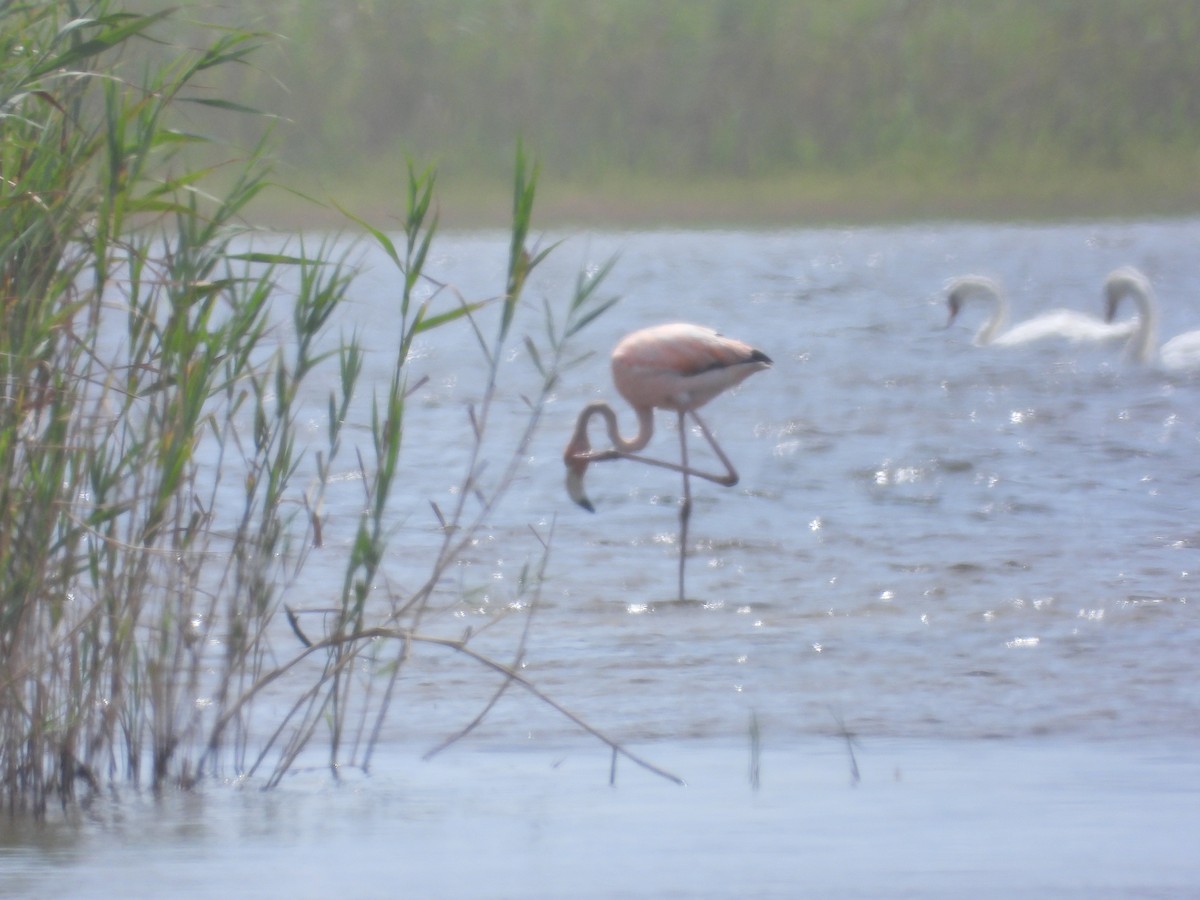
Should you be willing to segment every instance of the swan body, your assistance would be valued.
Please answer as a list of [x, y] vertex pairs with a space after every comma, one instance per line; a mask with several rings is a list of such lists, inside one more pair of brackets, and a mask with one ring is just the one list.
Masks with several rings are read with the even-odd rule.
[[985, 276], [970, 275], [955, 279], [947, 286], [947, 301], [949, 316], [947, 327], [954, 322], [965, 303], [989, 303], [993, 312], [974, 337], [974, 344], [981, 346], [1018, 346], [1046, 339], [1063, 339], [1078, 343], [1089, 342], [1100, 343], [1129, 337], [1137, 326], [1135, 322], [1115, 322], [1103, 320], [1081, 312], [1064, 309], [1057, 309], [1020, 323], [1006, 330], [1009, 313], [1007, 298], [998, 282]]
[[1164, 368], [1175, 370], [1195, 369], [1200, 367], [1200, 330], [1194, 330], [1176, 336], [1168, 341], [1160, 348], [1159, 361]]
[[1148, 278], [1136, 268], [1127, 265], [1114, 271], [1105, 280], [1104, 289], [1107, 319], [1113, 319], [1122, 300], [1129, 298], [1138, 310], [1136, 328], [1127, 345], [1128, 356], [1137, 363], [1146, 364], [1157, 362], [1164, 368], [1174, 370], [1200, 368], [1200, 329], [1180, 334], [1157, 347], [1157, 334], [1159, 314], [1156, 297]]

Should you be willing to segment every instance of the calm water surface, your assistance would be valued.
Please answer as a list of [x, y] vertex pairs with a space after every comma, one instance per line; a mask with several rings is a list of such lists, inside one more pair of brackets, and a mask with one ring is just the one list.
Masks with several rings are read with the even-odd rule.
[[[432, 896], [551, 896], [570, 884], [605, 885], [596, 857], [622, 860], [613, 891], [658, 896], [792, 895], [808, 874], [825, 895], [876, 896], [882, 884], [920, 896], [955, 893], [1025, 871], [1010, 885], [1090, 896], [1200, 889], [1200, 865], [1173, 835], [1200, 827], [1200, 770], [1193, 758], [1200, 730], [1197, 477], [1200, 473], [1200, 376], [1128, 365], [1118, 347], [976, 348], [976, 318], [945, 328], [944, 282], [972, 271], [1004, 280], [1016, 321], [1060, 305], [1101, 314], [1101, 280], [1119, 264], [1142, 267], [1159, 291], [1162, 339], [1200, 326], [1200, 221], [1044, 225], [949, 225], [868, 229], [575, 235], [554, 253], [527, 289], [526, 329], [538, 329], [540, 300], [565, 301], [579, 269], [619, 255], [606, 290], [624, 299], [583, 336], [596, 353], [563, 380], [503, 509], [443, 592], [426, 630], [451, 635], [490, 623], [479, 649], [511, 654], [529, 610], [514, 606], [518, 573], [539, 551], [529, 526], [554, 539], [525, 658], [527, 675], [576, 713], [703, 788], [679, 790], [627, 767], [612, 793], [605, 750], [531, 699], [510, 691], [467, 745], [429, 764], [419, 754], [472, 718], [497, 685], [463, 660], [423, 650], [394, 704], [377, 776], [340, 790], [304, 773], [271, 799], [216, 797], [102, 812], [81, 827], [0, 836], [0, 868], [22, 873], [21, 892], [107, 894], [114, 867], [134, 895], [143, 863], [220, 885], [208, 864], [224, 859], [223, 878], [269, 863], [297, 873], [262, 892], [319, 897], [314, 833], [348, 865], [373, 874], [398, 840], [444, 862], [407, 871]], [[588, 479], [595, 515], [571, 506], [562, 487], [561, 449], [583, 403], [615, 397], [606, 353], [626, 331], [673, 319], [708, 324], [766, 350], [776, 365], [708, 406], [706, 418], [742, 474], [735, 489], [696, 483], [687, 603], [675, 601], [678, 476], [622, 462], [593, 467]], [[388, 581], [394, 592], [418, 587], [438, 532], [428, 501], [449, 507], [461, 478], [481, 363], [469, 334], [439, 332], [419, 345], [411, 371], [430, 380], [411, 403]], [[338, 586], [362, 491], [349, 461], [327, 505], [326, 543], [290, 596], [293, 606], [321, 606]], [[507, 235], [459, 234], [440, 239], [431, 271], [470, 298], [492, 295], [502, 283]], [[390, 363], [395, 282], [383, 260], [372, 260], [343, 324], [361, 330], [374, 355], [367, 377], [383, 382]], [[519, 344], [506, 361], [497, 429], [523, 426], [521, 393], [535, 385]], [[714, 853], [698, 868], [661, 836], [701, 831]], [[746, 784], [750, 720], [762, 729], [764, 782], [757, 794]], [[651, 449], [669, 457], [678, 447], [671, 419], [664, 414]], [[853, 788], [842, 727], [855, 734], [864, 780]], [[313, 393], [311, 431], [320, 432], [326, 384]], [[387, 864], [358, 893], [387, 895]], [[1038, 840], [1060, 844], [1061, 864]], [[475, 859], [470, 878], [452, 860]]]

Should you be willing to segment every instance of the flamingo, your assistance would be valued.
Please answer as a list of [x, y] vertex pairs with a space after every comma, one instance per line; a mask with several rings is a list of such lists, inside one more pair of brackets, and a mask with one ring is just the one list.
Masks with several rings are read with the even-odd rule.
[[1006, 297], [998, 282], [985, 276], [967, 275], [954, 280], [947, 286], [947, 302], [949, 309], [948, 327], [954, 322], [964, 304], [975, 301], [990, 303], [994, 312], [975, 335], [974, 344], [981, 346], [1015, 346], [1050, 338], [1066, 339], [1075, 342], [1091, 341], [1097, 342], [1114, 340], [1130, 336], [1136, 327], [1134, 322], [1113, 323], [1076, 311], [1064, 309], [1054, 310], [1021, 323], [1005, 331], [1009, 309]]
[[[677, 471], [683, 475], [683, 497], [680, 510], [679, 600], [683, 600], [688, 525], [691, 512], [690, 475], [725, 486], [736, 485], [739, 475], [696, 410], [754, 373], [770, 367], [773, 361], [762, 351], [703, 326], [675, 322], [638, 330], [624, 337], [615, 347], [611, 359], [613, 381], [619, 393], [635, 410], [639, 429], [632, 439], [621, 436], [614, 409], [605, 401], [591, 401], [580, 413], [572, 436], [564, 452], [567, 492], [571, 499], [589, 512], [595, 511], [582, 486], [589, 464], [623, 458]], [[675, 411], [678, 417], [681, 459], [680, 464], [639, 455], [652, 439], [655, 408]], [[692, 468], [688, 461], [685, 418], [690, 416], [726, 470], [722, 474]], [[612, 448], [593, 451], [588, 436], [589, 421], [597, 416], [603, 419]]]
[[1156, 360], [1166, 369], [1179, 370], [1200, 367], [1200, 330], [1194, 330], [1176, 336], [1157, 348], [1158, 307], [1153, 289], [1147, 277], [1133, 266], [1125, 266], [1112, 271], [1105, 280], [1106, 318], [1111, 321], [1121, 301], [1128, 296], [1138, 308], [1137, 327], [1127, 346], [1130, 357], [1137, 363], [1152, 363]]

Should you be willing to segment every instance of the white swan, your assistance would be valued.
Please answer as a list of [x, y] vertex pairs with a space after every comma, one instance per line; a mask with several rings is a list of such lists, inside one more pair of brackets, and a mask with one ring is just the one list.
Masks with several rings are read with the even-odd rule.
[[976, 345], [1015, 346], [1051, 338], [1065, 339], [1074, 342], [1099, 342], [1116, 340], [1129, 337], [1138, 325], [1134, 321], [1115, 323], [1073, 310], [1058, 309], [1025, 321], [1005, 331], [1009, 308], [1004, 292], [998, 282], [985, 276], [970, 275], [957, 278], [947, 285], [947, 302], [949, 309], [948, 327], [954, 322], [964, 304], [976, 301], [991, 304], [993, 311], [973, 339]]
[[1131, 359], [1142, 364], [1157, 362], [1167, 369], [1179, 370], [1200, 367], [1200, 329], [1178, 335], [1157, 348], [1158, 307], [1154, 292], [1148, 278], [1136, 268], [1127, 265], [1109, 274], [1104, 283], [1107, 320], [1112, 320], [1121, 301], [1128, 296], [1138, 309], [1137, 326], [1127, 345], [1127, 351]]

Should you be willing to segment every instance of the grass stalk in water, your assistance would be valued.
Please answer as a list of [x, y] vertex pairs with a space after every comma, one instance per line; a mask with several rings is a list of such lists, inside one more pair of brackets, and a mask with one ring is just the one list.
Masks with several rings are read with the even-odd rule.
[[[513, 664], [492, 663], [460, 637], [418, 631], [434, 604], [448, 604], [448, 574], [492, 515], [513, 481], [559, 373], [570, 364], [569, 339], [608, 306], [595, 295], [598, 280], [581, 279], [563, 314], [548, 302], [543, 308], [544, 338], [524, 342], [542, 387], [528, 402], [527, 425], [508, 445], [488, 424], [501, 379], [499, 366], [521, 320], [523, 284], [546, 253], [527, 249], [536, 170], [518, 155], [513, 250], [502, 296], [471, 302], [423, 275], [435, 229], [432, 174], [409, 171], [404, 249], [375, 228], [368, 231], [397, 267], [399, 337], [391, 379], [372, 405], [369, 449], [348, 446], [345, 426], [363, 369], [364, 349], [352, 338], [330, 347], [325, 335], [357, 275], [340, 243], [280, 250], [278, 240], [257, 239], [242, 221], [248, 203], [271, 184], [265, 144], [240, 157], [186, 125], [180, 105], [201, 105], [224, 116], [247, 112], [205, 93], [205, 73], [247, 60], [260, 36], [235, 29], [218, 30], [208, 45], [163, 51], [165, 14], [131, 15], [102, 0], [81, 16], [71, 3], [34, 3], [0, 9], [0, 286], [0, 515], [0, 798], [9, 811], [43, 814], [53, 799], [69, 805], [80, 790], [190, 784], [210, 774], [251, 775], [270, 758], [268, 783], [278, 782], [317, 736], [326, 738], [330, 765], [368, 763], [410, 649], [416, 643], [466, 654], [512, 682], [524, 642], [518, 639]], [[423, 582], [407, 593], [390, 587], [386, 551], [398, 512], [395, 508], [408, 399], [421, 386], [408, 381], [408, 359], [415, 337], [449, 326], [471, 328], [488, 363], [483, 392], [462, 421], [471, 451], [454, 510], [433, 509], [443, 540]], [[342, 593], [316, 630], [300, 609], [289, 621], [314, 632], [306, 647], [294, 637], [282, 600], [329, 529], [320, 510], [336, 462], [351, 455], [362, 473], [367, 499], [349, 546]], [[305, 383], [331, 369], [328, 416], [320, 447], [305, 444], [298, 423]], [[535, 535], [525, 591], [535, 599], [549, 536]], [[292, 700], [267, 720], [258, 702], [268, 686]], [[222, 152], [233, 177], [197, 161]]]

